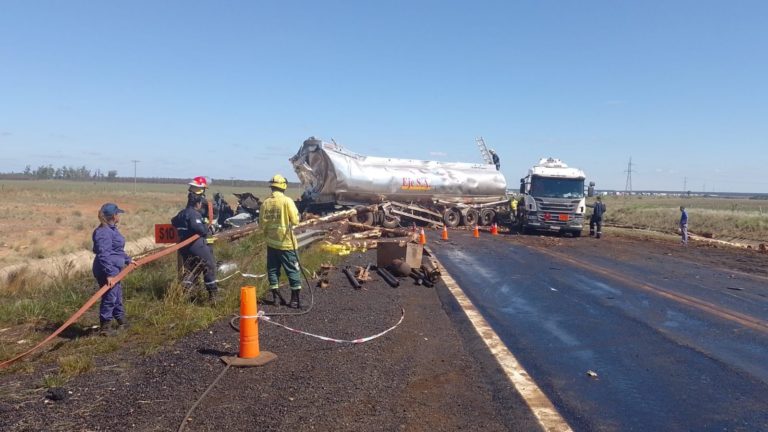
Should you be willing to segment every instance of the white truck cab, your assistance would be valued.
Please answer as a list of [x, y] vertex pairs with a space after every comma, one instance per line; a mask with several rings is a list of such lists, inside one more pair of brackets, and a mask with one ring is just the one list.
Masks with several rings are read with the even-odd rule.
[[[586, 176], [581, 169], [570, 167], [559, 159], [550, 157], [541, 159], [538, 163], [529, 169], [527, 176], [520, 180], [520, 193], [522, 197], [518, 205], [518, 219], [521, 231], [525, 232], [538, 231], [546, 231], [570, 234], [576, 237], [580, 236], [584, 225], [584, 215], [586, 210], [585, 193], [584, 185]], [[594, 183], [590, 183], [587, 196], [592, 196], [594, 192]]]

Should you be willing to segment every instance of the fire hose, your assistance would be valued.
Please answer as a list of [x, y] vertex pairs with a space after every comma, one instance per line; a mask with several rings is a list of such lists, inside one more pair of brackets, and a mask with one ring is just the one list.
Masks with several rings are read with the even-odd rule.
[[129, 273], [138, 268], [167, 255], [193, 242], [200, 237], [196, 234], [181, 242], [157, 252], [143, 257], [130, 263], [117, 274], [112, 280], [112, 282], [104, 285], [85, 302], [78, 311], [67, 319], [60, 327], [47, 337], [32, 348], [10, 359], [0, 363], [0, 369], [6, 368], [21, 359], [36, 351], [50, 342], [67, 328], [74, 323], [107, 291], [115, 284], [125, 278]]

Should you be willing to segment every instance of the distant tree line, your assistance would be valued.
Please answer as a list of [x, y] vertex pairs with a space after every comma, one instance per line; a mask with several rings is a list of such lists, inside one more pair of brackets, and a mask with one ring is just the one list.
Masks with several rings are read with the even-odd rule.
[[[131, 182], [163, 184], [186, 184], [190, 179], [155, 177], [118, 177], [118, 170], [109, 170], [105, 173], [99, 169], [92, 171], [84, 166], [78, 168], [63, 166], [55, 169], [51, 164], [34, 169], [28, 164], [22, 172], [0, 173], [0, 179], [13, 180], [57, 180], [90, 181]], [[212, 191], [220, 186], [268, 188], [268, 181], [243, 180], [235, 179], [212, 179]], [[298, 188], [299, 184], [289, 183], [289, 187]]]
[[104, 179], [115, 180], [118, 174], [116, 170], [109, 170], [105, 175], [102, 171], [98, 169], [92, 172], [85, 166], [80, 167], [64, 166], [55, 169], [51, 164], [45, 166], [41, 166], [33, 170], [30, 165], [26, 166], [23, 172], [24, 177], [45, 180], [53, 179], [72, 180], [83, 180]]

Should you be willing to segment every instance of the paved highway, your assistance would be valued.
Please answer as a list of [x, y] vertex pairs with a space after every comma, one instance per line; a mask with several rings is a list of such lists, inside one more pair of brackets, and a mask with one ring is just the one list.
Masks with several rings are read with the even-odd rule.
[[768, 430], [768, 280], [686, 260], [685, 251], [667, 256], [646, 251], [651, 246], [613, 239], [558, 239], [555, 247], [536, 236], [484, 236], [478, 240], [457, 231], [448, 242], [432, 245], [433, 252], [510, 350], [574, 430], [679, 431]]

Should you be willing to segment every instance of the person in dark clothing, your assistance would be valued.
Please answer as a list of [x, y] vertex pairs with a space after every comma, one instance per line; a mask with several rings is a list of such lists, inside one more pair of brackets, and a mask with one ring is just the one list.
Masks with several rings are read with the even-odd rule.
[[606, 205], [602, 201], [601, 197], [597, 196], [595, 204], [587, 204], [587, 207], [593, 208], [592, 214], [590, 218], [590, 236], [593, 236], [598, 239], [601, 238], [601, 233], [602, 223], [603, 217], [606, 211]]
[[681, 244], [686, 247], [688, 243], [688, 214], [684, 206], [680, 206], [681, 216], [679, 222], [680, 231], [681, 235]]
[[99, 310], [100, 328], [103, 335], [112, 334], [111, 323], [114, 318], [117, 322], [119, 331], [126, 328], [125, 309], [123, 303], [122, 282], [114, 282], [114, 279], [126, 265], [133, 262], [124, 250], [125, 240], [117, 228], [120, 218], [120, 214], [125, 212], [113, 203], [105, 203], [100, 209], [98, 215], [100, 225], [94, 230], [92, 237], [95, 256], [92, 267], [93, 274], [100, 287], [107, 285], [111, 287], [102, 296]]
[[213, 303], [217, 300], [218, 290], [216, 279], [216, 265], [212, 249], [207, 242], [210, 232], [208, 228], [204, 223], [200, 212], [204, 197], [197, 194], [189, 194], [187, 205], [172, 221], [178, 232], [180, 241], [183, 241], [196, 234], [201, 236], [190, 244], [180, 249], [179, 252], [183, 260], [185, 269], [185, 275], [181, 284], [188, 288], [193, 287], [202, 271], [205, 287], [209, 295], [209, 301]]
[[496, 152], [492, 149], [490, 149], [489, 152], [491, 155], [493, 164], [495, 165], [497, 171], [500, 170], [500, 161], [499, 157]]

